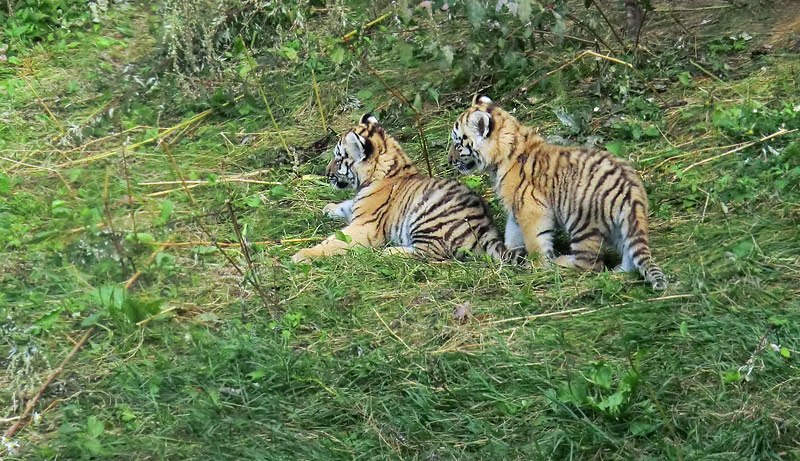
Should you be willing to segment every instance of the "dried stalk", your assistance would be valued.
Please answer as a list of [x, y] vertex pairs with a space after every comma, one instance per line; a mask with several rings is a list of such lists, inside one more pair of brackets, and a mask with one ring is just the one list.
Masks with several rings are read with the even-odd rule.
[[316, 100], [319, 110], [323, 131], [323, 132], [327, 133], [327, 126], [321, 101], [318, 84], [315, 75], [314, 69], [311, 69], [312, 78], [313, 82], [313, 87], [315, 92]]
[[[241, 242], [199, 241], [189, 241], [185, 242], [147, 242], [152, 245], [162, 245], [166, 247], [180, 247], [203, 246], [211, 246], [216, 245], [222, 247], [237, 247], [241, 246]], [[248, 242], [249, 245], [273, 245], [291, 243], [298, 243], [312, 241], [322, 240], [324, 237], [310, 237], [306, 238], [295, 238], [275, 240], [262, 241]]]

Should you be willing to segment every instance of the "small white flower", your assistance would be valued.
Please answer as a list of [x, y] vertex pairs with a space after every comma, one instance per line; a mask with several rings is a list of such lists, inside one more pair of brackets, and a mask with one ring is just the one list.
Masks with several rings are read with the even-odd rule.
[[4, 436], [2, 439], [2, 444], [6, 451], [6, 454], [11, 455], [15, 454], [20, 445], [17, 441], [13, 441]]
[[756, 113], [759, 111], [757, 109], [752, 109], [754, 110], [751, 112]]
[[800, 112], [800, 104], [798, 104], [793, 106], [793, 111], [796, 112]]
[[599, 112], [600, 111], [600, 107], [596, 107], [598, 106], [594, 107], [593, 111], [595, 112]]
[[190, 341], [192, 338], [190, 334], [188, 333], [187, 332], [184, 336], [184, 338], [186, 341]]
[[780, 352], [781, 348], [779, 345], [773, 343], [769, 345], [770, 349], [776, 352]]
[[42, 418], [41, 414], [38, 412], [34, 412], [33, 419], [34, 424], [38, 425], [41, 422]]

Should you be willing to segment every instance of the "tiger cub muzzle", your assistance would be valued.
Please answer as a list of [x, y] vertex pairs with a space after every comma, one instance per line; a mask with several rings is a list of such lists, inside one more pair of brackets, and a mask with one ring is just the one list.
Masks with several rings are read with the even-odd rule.
[[453, 143], [448, 154], [448, 161], [462, 174], [467, 174], [476, 168], [477, 164], [472, 156], [462, 156], [459, 149]]
[[337, 173], [339, 166], [334, 159], [329, 162], [326, 168], [325, 174], [328, 178], [330, 184], [338, 189], [345, 189], [350, 186], [350, 182], [348, 178], [344, 177], [340, 177]]

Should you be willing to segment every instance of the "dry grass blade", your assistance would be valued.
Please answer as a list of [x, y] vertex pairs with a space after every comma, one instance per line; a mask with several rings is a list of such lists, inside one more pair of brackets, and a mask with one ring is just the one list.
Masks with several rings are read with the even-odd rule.
[[[185, 242], [148, 242], [152, 245], [163, 245], [169, 247], [182, 247], [205, 246], [210, 246], [217, 245], [223, 247], [240, 247], [242, 243], [238, 242], [201, 241], [189, 241]], [[317, 236], [318, 237], [298, 238], [248, 242], [251, 245], [274, 245], [290, 243], [298, 243], [322, 240], [325, 238]]]

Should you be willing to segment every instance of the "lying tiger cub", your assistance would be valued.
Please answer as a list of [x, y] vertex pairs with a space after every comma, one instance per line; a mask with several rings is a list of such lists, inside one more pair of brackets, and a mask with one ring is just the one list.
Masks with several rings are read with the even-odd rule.
[[327, 166], [326, 174], [334, 186], [341, 189], [353, 187], [357, 190], [355, 198], [338, 204], [331, 203], [322, 208], [325, 214], [346, 219], [350, 223], [341, 231], [351, 239], [347, 242], [332, 235], [316, 246], [300, 250], [291, 258], [295, 262], [308, 261], [314, 258], [344, 253], [351, 246], [379, 247], [391, 242], [395, 245], [387, 248], [386, 252], [417, 254], [438, 260], [463, 257], [466, 251], [476, 254], [485, 253], [496, 260], [504, 262], [522, 262], [525, 255], [507, 250], [485, 203], [477, 193], [453, 179], [427, 177], [420, 174], [396, 140], [385, 132], [375, 117], [365, 114], [356, 128], [344, 135], [335, 148], [333, 158]]
[[[452, 130], [452, 147], [447, 158], [463, 174], [476, 168], [490, 172], [495, 182], [495, 191], [509, 214], [504, 241], [508, 248], [523, 247], [534, 257], [541, 255], [557, 264], [585, 270], [601, 270], [603, 265], [598, 258], [603, 247], [612, 247], [622, 254], [622, 263], [616, 270], [627, 271], [638, 270], [656, 291], [666, 289], [667, 281], [661, 269], [652, 261], [648, 237], [648, 203], [645, 190], [635, 170], [631, 165], [607, 152], [583, 147], [566, 147], [548, 144], [530, 128], [496, 105], [487, 96], [476, 96], [471, 107], [459, 116]], [[571, 254], [556, 256], [553, 249], [553, 233], [558, 226], [569, 234]]]

